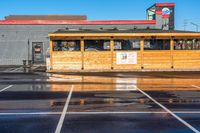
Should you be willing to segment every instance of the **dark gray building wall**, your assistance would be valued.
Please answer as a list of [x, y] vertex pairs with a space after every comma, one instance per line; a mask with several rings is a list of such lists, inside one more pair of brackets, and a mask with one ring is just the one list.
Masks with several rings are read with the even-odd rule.
[[[35, 42], [42, 42], [43, 44], [43, 58], [45, 62], [45, 59], [47, 50], [49, 47], [49, 40], [48, 33], [56, 31], [59, 29], [69, 28], [70, 29], [76, 29], [80, 28], [87, 29], [100, 29], [98, 28], [109, 29], [115, 28], [122, 29], [132, 29], [136, 27], [138, 28], [136, 29], [144, 29], [148, 27], [152, 29], [158, 29], [160, 28], [158, 24], [156, 25], [0, 25], [0, 65], [22, 65], [22, 60], [26, 59], [27, 61], [28, 57], [28, 49], [30, 54], [30, 59], [32, 59], [32, 43]], [[28, 46], [28, 39], [30, 43], [30, 49]]]

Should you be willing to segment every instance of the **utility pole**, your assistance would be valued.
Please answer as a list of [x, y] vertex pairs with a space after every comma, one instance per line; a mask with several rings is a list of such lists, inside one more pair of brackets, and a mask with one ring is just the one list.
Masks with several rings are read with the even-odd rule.
[[186, 28], [188, 24], [188, 20], [186, 19], [184, 19], [184, 26], [183, 24], [184, 28], [184, 31], [186, 31]]
[[196, 27], [196, 32], [198, 32], [199, 26], [198, 24], [191, 22], [192, 25]]

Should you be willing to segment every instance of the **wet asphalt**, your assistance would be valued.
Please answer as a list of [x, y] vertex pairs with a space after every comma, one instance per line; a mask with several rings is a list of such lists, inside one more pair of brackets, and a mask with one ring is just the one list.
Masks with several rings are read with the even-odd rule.
[[[64, 118], [60, 125], [60, 132], [63, 133], [192, 133], [196, 131], [200, 131], [200, 72], [165, 72], [121, 73], [48, 73], [38, 72], [32, 73], [10, 72], [0, 72], [0, 133], [54, 133], [58, 127], [62, 114]], [[67, 107], [66, 111], [63, 110]]]

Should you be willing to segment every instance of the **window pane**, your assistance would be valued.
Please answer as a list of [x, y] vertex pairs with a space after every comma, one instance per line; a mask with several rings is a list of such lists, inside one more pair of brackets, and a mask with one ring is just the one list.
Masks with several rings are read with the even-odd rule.
[[161, 39], [148, 39], [150, 40], [145, 40], [144, 46], [144, 50], [170, 50], [170, 40], [165, 39], [167, 40]]
[[85, 51], [109, 51], [110, 49], [110, 40], [85, 40], [84, 43], [84, 47]]
[[65, 40], [63, 41], [59, 40], [57, 41], [53, 41], [53, 51], [80, 51], [80, 40]]
[[114, 40], [114, 50], [140, 50], [140, 40], [132, 39], [134, 40]]
[[177, 39], [175, 40], [174, 41], [174, 49], [177, 50], [200, 50], [200, 40], [198, 39]]

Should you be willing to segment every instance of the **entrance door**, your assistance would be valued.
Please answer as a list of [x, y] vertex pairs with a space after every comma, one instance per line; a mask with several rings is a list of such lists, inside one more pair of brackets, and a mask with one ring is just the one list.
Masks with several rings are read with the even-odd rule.
[[43, 42], [32, 42], [32, 53], [33, 63], [37, 64], [38, 63], [43, 63], [44, 62], [43, 53]]

